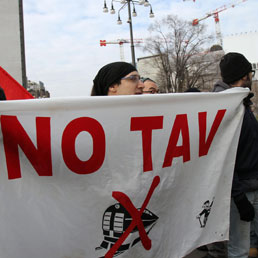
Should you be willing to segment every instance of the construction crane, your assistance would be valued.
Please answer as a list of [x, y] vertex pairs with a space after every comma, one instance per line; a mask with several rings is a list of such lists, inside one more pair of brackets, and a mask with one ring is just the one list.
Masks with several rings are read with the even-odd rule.
[[[116, 40], [108, 41], [104, 40], [100, 40], [100, 46], [106, 46], [108, 44], [119, 44], [120, 48], [120, 57], [121, 61], [125, 61], [124, 54], [124, 49], [123, 45], [126, 43], [130, 43], [132, 42], [128, 39], [118, 39]], [[134, 43], [143, 43], [143, 39], [134, 39]]]
[[192, 23], [193, 27], [194, 26], [198, 25], [200, 21], [204, 20], [212, 16], [213, 16], [215, 21], [216, 35], [217, 41], [219, 45], [223, 46], [222, 36], [219, 21], [219, 13], [226, 10], [230, 8], [233, 8], [238, 5], [242, 3], [248, 1], [246, 0], [239, 0], [230, 4], [224, 5], [208, 13], [203, 17], [199, 19], [194, 19]]

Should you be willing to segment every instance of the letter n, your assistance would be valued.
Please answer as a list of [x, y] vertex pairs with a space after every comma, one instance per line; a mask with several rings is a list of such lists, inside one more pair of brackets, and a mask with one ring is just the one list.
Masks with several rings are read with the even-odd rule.
[[3, 141], [6, 159], [8, 174], [8, 178], [11, 179], [21, 178], [21, 172], [19, 155], [18, 146], [20, 147], [36, 171], [39, 176], [52, 176], [51, 144], [50, 127], [50, 117], [36, 117], [36, 127], [37, 145], [37, 149], [18, 120], [16, 116], [1, 115], [1, 124], [3, 137]]
[[198, 114], [199, 118], [199, 157], [207, 155], [212, 142], [215, 135], [221, 123], [226, 111], [226, 109], [222, 110], [218, 110], [215, 119], [213, 123], [209, 134], [207, 139], [206, 141], [207, 116], [207, 112], [201, 112]]
[[[183, 162], [186, 162], [190, 160], [190, 148], [189, 131], [187, 115], [185, 114], [180, 114], [182, 115], [177, 115], [173, 126], [168, 145], [163, 165], [163, 168], [168, 167], [172, 165], [172, 161], [174, 157], [178, 157], [183, 156]], [[182, 144], [181, 146], [177, 146], [178, 138], [179, 140], [180, 132], [182, 136]]]

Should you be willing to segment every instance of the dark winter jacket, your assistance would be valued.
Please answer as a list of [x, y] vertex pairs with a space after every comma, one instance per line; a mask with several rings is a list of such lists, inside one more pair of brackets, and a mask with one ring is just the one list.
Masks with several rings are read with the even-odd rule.
[[[243, 193], [258, 190], [258, 123], [253, 113], [250, 109], [250, 105], [251, 101], [247, 99], [245, 102], [245, 111], [238, 145], [237, 152], [234, 173], [233, 179], [232, 192], [232, 197], [236, 197]], [[231, 87], [224, 82], [220, 81], [215, 84], [213, 92], [223, 91]]]

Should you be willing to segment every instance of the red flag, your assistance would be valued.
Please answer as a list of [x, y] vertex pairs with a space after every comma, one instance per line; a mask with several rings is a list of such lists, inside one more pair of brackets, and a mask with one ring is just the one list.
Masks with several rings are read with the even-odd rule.
[[28, 99], [33, 99], [34, 97], [20, 84], [9, 74], [0, 66], [0, 87], [4, 90], [6, 97], [7, 100], [11, 100]]

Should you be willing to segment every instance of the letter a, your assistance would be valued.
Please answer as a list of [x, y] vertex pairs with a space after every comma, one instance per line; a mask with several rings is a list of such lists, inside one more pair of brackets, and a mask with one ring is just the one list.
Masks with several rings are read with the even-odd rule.
[[[172, 161], [174, 157], [178, 157], [183, 156], [183, 162], [186, 162], [190, 160], [190, 147], [189, 132], [187, 115], [185, 114], [180, 114], [182, 115], [177, 115], [173, 126], [168, 145], [163, 165], [163, 168], [168, 167], [172, 165]], [[177, 146], [178, 138], [179, 140], [180, 132], [182, 135], [182, 146]]]

